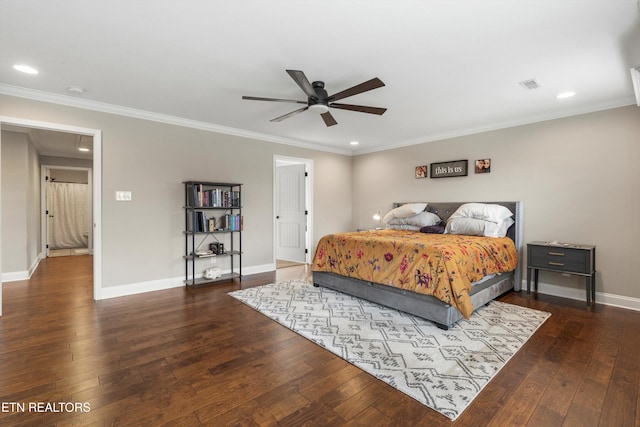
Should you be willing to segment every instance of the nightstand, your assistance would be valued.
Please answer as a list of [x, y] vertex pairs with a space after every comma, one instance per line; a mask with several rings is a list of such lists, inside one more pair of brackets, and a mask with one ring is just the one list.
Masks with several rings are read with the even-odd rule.
[[530, 293], [531, 277], [532, 269], [534, 273], [534, 291], [537, 293], [539, 270], [541, 270], [580, 275], [585, 277], [587, 305], [591, 305], [595, 304], [595, 253], [596, 247], [592, 245], [540, 242], [532, 242], [527, 244], [527, 293]]

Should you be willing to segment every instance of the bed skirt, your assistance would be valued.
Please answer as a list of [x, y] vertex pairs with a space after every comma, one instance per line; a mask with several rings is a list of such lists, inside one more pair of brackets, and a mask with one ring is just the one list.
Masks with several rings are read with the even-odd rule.
[[[342, 276], [327, 272], [313, 272], [313, 280], [314, 286], [321, 286], [335, 290], [424, 318], [435, 323], [442, 329], [447, 329], [463, 318], [459, 310], [449, 304], [445, 303], [430, 295], [425, 295], [393, 287]], [[469, 294], [475, 310], [506, 292], [514, 288], [514, 273], [510, 272], [497, 275], [474, 286]]]

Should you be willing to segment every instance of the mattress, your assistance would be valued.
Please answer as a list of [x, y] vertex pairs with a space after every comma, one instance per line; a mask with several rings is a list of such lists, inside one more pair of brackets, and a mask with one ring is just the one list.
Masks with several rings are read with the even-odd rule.
[[377, 230], [363, 232], [341, 233], [324, 236], [318, 244], [312, 267], [313, 272], [325, 272], [425, 295], [429, 295], [457, 309], [468, 319], [474, 308], [470, 295], [473, 282], [480, 282], [485, 276], [515, 270], [518, 264], [518, 253], [512, 240], [508, 238], [431, 234], [401, 230]]

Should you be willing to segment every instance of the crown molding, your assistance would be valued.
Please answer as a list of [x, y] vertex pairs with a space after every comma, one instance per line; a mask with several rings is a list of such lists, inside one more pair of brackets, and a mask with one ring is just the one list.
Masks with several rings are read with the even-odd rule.
[[415, 145], [443, 140], [514, 127], [532, 124], [559, 119], [606, 110], [634, 105], [636, 100], [632, 97], [626, 97], [605, 103], [595, 104], [587, 107], [565, 110], [561, 113], [553, 114], [543, 114], [529, 117], [526, 119], [493, 122], [481, 127], [461, 129], [454, 131], [428, 135], [379, 148], [358, 150], [354, 151], [354, 155], [358, 155], [395, 149]]
[[[295, 140], [199, 121], [193, 120], [136, 109], [73, 97], [4, 84], [0, 84], [0, 94], [30, 99], [50, 103], [129, 117], [229, 135], [326, 152], [350, 156], [354, 156], [371, 153], [384, 151], [480, 133], [558, 119], [637, 104], [636, 99], [632, 96], [586, 107], [564, 111], [558, 114], [544, 114], [530, 117], [521, 120], [503, 121], [494, 122], [481, 127], [458, 129], [454, 131], [427, 135], [371, 149], [349, 150], [340, 149], [312, 143], [306, 143]], [[636, 68], [631, 68], [632, 76], [635, 71], [640, 80], [640, 70]], [[640, 96], [637, 101], [640, 105]]]
[[78, 108], [123, 116], [201, 130], [275, 143], [344, 155], [353, 155], [352, 151], [348, 150], [338, 149], [317, 144], [302, 142], [295, 140], [225, 126], [142, 110], [68, 96], [0, 83], [0, 94]]

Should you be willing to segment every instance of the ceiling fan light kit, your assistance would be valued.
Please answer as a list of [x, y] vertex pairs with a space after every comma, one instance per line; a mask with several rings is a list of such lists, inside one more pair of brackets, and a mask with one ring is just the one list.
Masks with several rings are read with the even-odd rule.
[[315, 104], [313, 104], [309, 106], [309, 110], [316, 113], [321, 114], [327, 113], [329, 110], [329, 106], [325, 104], [319, 103]]
[[275, 118], [270, 121], [274, 122], [278, 122], [307, 110], [320, 114], [327, 127], [338, 124], [330, 112], [330, 108], [334, 108], [379, 115], [385, 114], [386, 108], [337, 103], [333, 102], [342, 99], [381, 87], [386, 86], [379, 78], [375, 78], [352, 87], [332, 95], [328, 95], [327, 91], [324, 88], [324, 82], [318, 81], [310, 83], [303, 71], [295, 70], [286, 70], [290, 77], [294, 80], [307, 96], [307, 101], [272, 98], [268, 98], [249, 96], [243, 96], [242, 99], [276, 102], [287, 102], [292, 103], [307, 104], [307, 106]]

